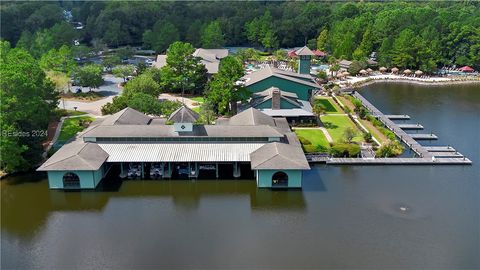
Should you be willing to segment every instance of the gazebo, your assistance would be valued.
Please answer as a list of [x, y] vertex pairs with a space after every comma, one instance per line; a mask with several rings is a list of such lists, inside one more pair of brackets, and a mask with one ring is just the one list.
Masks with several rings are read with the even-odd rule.
[[387, 68], [382, 66], [382, 67], [379, 68], [379, 71], [382, 72], [382, 73], [387, 71]]
[[325, 52], [318, 50], [314, 50], [313, 52], [315, 56], [320, 57], [325, 57], [327, 54]]
[[412, 71], [408, 69], [407, 69], [403, 71], [404, 74], [408, 74], [407, 75], [412, 73]]
[[297, 56], [296, 51], [297, 50], [293, 50], [288, 52], [288, 57], [293, 58]]
[[461, 71], [464, 72], [474, 72], [474, 69], [468, 66], [464, 66], [458, 69]]
[[392, 73], [398, 73], [399, 69], [395, 67], [391, 69]]

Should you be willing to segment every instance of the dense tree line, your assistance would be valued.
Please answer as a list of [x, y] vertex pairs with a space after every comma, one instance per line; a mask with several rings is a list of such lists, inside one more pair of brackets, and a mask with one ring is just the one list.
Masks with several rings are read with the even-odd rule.
[[[102, 44], [110, 46], [137, 45], [163, 52], [176, 40], [186, 41], [197, 47], [237, 46], [241, 45], [262, 47], [268, 50], [284, 47], [300, 46], [308, 43], [310, 47], [328, 51], [336, 58], [362, 60], [376, 50], [381, 65], [432, 70], [437, 66], [454, 64], [480, 66], [480, 4], [474, 1], [450, 2], [431, 1], [427, 2], [349, 3], [313, 2], [228, 2], [228, 6], [217, 2], [63, 2], [2, 2], [2, 38], [30, 50], [33, 55], [40, 55], [52, 48], [58, 48], [78, 36], [82, 42], [95, 46]], [[83, 22], [85, 29], [71, 32], [63, 16], [63, 9], [72, 11], [73, 20]]]

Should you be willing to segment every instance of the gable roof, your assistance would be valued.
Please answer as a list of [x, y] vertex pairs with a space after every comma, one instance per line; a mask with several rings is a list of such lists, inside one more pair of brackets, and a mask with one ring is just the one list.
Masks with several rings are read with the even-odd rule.
[[230, 125], [243, 126], [266, 125], [270, 126], [275, 127], [275, 123], [272, 117], [269, 116], [265, 114], [254, 108], [250, 108], [246, 110], [245, 110], [240, 113], [235, 115], [230, 118], [229, 123]]
[[[228, 49], [209, 49], [197, 48], [192, 55], [196, 57], [200, 57], [201, 58], [200, 62], [205, 65], [206, 69], [207, 69], [207, 73], [212, 74], [218, 73], [219, 65], [221, 59], [229, 55]], [[158, 68], [162, 68], [163, 66], [167, 65], [167, 55], [158, 55], [154, 66]]]
[[103, 125], [146, 125], [150, 122], [152, 118], [138, 111], [128, 107], [106, 118], [100, 123], [98, 124]]
[[301, 148], [297, 144], [296, 146], [282, 143], [273, 142], [273, 143], [266, 144], [260, 148], [250, 154], [251, 164], [251, 168], [255, 170], [271, 169], [286, 170], [292, 169], [295, 170], [305, 170], [310, 169], [310, 167]]
[[300, 56], [304, 55], [305, 56], [314, 56], [315, 54], [306, 46], [303, 47], [299, 49], [295, 52], [296, 54], [296, 55]]
[[76, 170], [98, 170], [107, 159], [108, 155], [102, 148], [95, 143], [84, 143], [81, 138], [66, 144], [62, 147], [43, 164], [36, 170], [41, 171], [53, 171]]
[[285, 100], [293, 105], [298, 107], [302, 107], [302, 104], [297, 100], [298, 98], [297, 94], [291, 92], [283, 91], [276, 87], [271, 87], [263, 91], [259, 92], [257, 92], [252, 94], [251, 106], [254, 107], [267, 101], [271, 99], [272, 99], [274, 90], [279, 90], [281, 99]]
[[315, 83], [312, 78], [309, 74], [301, 74], [289, 71], [281, 70], [276, 68], [270, 67], [268, 64], [265, 68], [261, 69], [250, 74], [244, 76], [245, 82], [245, 86], [249, 86], [273, 76], [279, 78], [287, 80], [312, 87], [313, 88], [319, 88], [320, 86]]
[[168, 120], [176, 123], [194, 123], [200, 118], [199, 114], [188, 108], [184, 105], [183, 105], [172, 113], [169, 117]]

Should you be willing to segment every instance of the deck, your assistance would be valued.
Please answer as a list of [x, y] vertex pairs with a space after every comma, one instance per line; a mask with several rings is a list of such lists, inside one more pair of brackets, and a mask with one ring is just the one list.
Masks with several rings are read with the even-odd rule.
[[410, 116], [408, 115], [386, 115], [384, 116], [388, 118], [388, 119], [395, 120], [410, 120]]
[[425, 128], [422, 125], [418, 124], [397, 124], [401, 129], [406, 130], [421, 130]]

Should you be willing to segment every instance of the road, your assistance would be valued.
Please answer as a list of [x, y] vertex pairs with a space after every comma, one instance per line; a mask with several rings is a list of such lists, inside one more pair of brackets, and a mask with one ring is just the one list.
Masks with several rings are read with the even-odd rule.
[[[123, 82], [122, 78], [115, 77], [108, 74], [103, 76], [105, 83], [97, 89], [92, 89], [92, 91], [98, 92], [107, 97], [103, 98], [103, 99], [91, 102], [84, 102], [68, 100], [60, 100], [58, 107], [63, 108], [70, 110], [74, 110], [76, 106], [78, 111], [83, 111], [89, 113], [93, 115], [101, 115], [101, 107], [107, 103], [112, 101], [113, 98], [121, 93], [122, 89], [118, 87], [119, 83]], [[74, 92], [77, 88], [81, 88], [83, 92], [88, 92], [90, 88], [84, 87], [73, 87], [72, 89]]]

